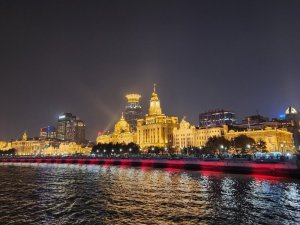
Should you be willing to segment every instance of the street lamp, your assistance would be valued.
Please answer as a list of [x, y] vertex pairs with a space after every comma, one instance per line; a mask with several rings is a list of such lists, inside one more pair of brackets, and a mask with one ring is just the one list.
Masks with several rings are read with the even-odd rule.
[[222, 150], [224, 149], [224, 145], [222, 143], [220, 146], [221, 151]]
[[283, 150], [284, 144], [282, 143], [280, 144], [282, 153], [283, 153]]

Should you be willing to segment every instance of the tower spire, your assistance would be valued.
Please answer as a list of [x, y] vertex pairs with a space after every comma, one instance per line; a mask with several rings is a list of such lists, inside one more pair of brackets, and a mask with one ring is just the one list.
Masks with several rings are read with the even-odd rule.
[[22, 139], [23, 141], [27, 141], [27, 134], [25, 129], [23, 136], [22, 135]]
[[155, 82], [153, 87], [154, 91], [152, 94], [152, 98], [151, 96], [150, 102], [149, 115], [158, 115], [162, 114], [162, 111], [160, 105], [160, 101], [156, 92], [156, 85]]

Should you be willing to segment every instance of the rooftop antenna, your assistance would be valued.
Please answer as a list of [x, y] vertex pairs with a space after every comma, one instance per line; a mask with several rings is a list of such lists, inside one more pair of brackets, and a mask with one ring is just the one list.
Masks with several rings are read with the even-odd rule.
[[250, 130], [250, 117], [247, 118], [248, 122], [248, 130]]

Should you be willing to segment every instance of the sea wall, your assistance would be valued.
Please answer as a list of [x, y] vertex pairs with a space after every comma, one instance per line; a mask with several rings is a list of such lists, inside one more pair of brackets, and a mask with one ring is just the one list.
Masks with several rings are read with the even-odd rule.
[[202, 170], [222, 172], [226, 173], [249, 174], [254, 174], [274, 176], [289, 177], [296, 178], [300, 179], [300, 168], [299, 163], [291, 162], [274, 162], [270, 163], [264, 162], [240, 161], [236, 160], [212, 161], [194, 160], [175, 160], [153, 159], [120, 159], [114, 158], [110, 159], [104, 158], [0, 158], [0, 163], [42, 163], [65, 164], [80, 164], [103, 165], [119, 165], [137, 167], [143, 166], [157, 168], [173, 168], [187, 170]]

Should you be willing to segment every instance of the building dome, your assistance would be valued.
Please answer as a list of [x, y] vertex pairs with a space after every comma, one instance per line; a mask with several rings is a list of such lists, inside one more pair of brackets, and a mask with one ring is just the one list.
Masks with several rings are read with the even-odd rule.
[[124, 119], [123, 112], [122, 115], [120, 119], [115, 125], [115, 130], [114, 128], [115, 133], [116, 133], [130, 132], [130, 124], [129, 126], [128, 122]]
[[186, 119], [184, 116], [183, 119], [181, 121], [179, 126], [181, 127], [179, 128], [185, 129], [183, 128], [187, 129], [191, 127], [190, 123], [186, 121]]
[[293, 114], [298, 114], [298, 110], [297, 110], [293, 107], [288, 107], [285, 112], [286, 115]]

